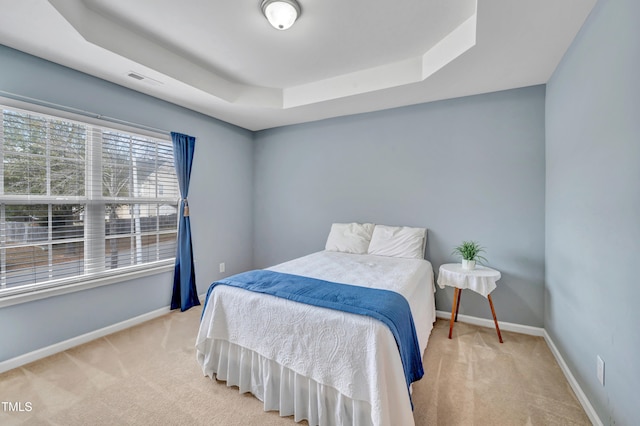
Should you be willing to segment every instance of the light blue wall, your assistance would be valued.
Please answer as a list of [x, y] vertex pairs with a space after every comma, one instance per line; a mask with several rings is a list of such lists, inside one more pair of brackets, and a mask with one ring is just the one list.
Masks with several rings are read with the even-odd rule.
[[[544, 295], [544, 85], [444, 101], [261, 131], [255, 135], [255, 237], [254, 256], [256, 267], [263, 267], [323, 249], [332, 222], [370, 222], [392, 225], [429, 227], [427, 256], [437, 270], [440, 264], [456, 260], [450, 256], [453, 247], [465, 239], [477, 240], [486, 246], [489, 263], [503, 273], [498, 288], [493, 295], [499, 320], [541, 327], [543, 323]], [[487, 300], [469, 291], [463, 298], [460, 313], [491, 319]], [[452, 289], [437, 291], [437, 308], [446, 311], [451, 309]]]
[[[226, 262], [226, 275], [252, 269], [253, 223], [253, 136], [251, 132], [174, 105], [34, 57], [0, 45], [0, 90], [93, 112], [156, 128], [187, 133], [197, 137], [189, 198], [191, 211], [197, 287], [200, 293], [204, 293], [210, 283], [221, 276], [218, 271], [218, 263]], [[151, 277], [8, 307], [0, 309], [0, 361], [8, 359], [169, 305], [172, 282], [172, 272]]]
[[[546, 275], [545, 327], [603, 422], [608, 425], [631, 425], [640, 422], [640, 318], [640, 280], [637, 267], [640, 250], [640, 69], [640, 2], [636, 0], [600, 0], [547, 85], [546, 105]], [[596, 380], [596, 355], [605, 360], [605, 387]]]

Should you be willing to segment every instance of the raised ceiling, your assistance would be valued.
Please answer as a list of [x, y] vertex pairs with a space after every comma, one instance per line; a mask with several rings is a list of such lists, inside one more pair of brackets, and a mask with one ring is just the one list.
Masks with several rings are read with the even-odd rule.
[[213, 1], [209, 0], [0, 0], [0, 43], [156, 97], [163, 99], [251, 130], [256, 130], [449, 98], [546, 83], [597, 0], [444, 0], [321, 0], [299, 0], [303, 14], [289, 31], [273, 30], [261, 13], [260, 0]]

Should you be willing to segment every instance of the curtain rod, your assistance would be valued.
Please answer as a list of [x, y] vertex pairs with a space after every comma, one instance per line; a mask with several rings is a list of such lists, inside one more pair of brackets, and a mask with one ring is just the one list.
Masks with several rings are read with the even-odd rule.
[[47, 101], [16, 94], [0, 90], [0, 95], [13, 100], [25, 102], [76, 114], [105, 121], [137, 128], [148, 131], [169, 135], [171, 132], [166, 130], [131, 122], [124, 120], [84, 110], [66, 106]]

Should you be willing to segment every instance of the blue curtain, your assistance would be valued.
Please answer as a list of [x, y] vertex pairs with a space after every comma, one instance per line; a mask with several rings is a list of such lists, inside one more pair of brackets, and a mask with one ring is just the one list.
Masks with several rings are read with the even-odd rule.
[[171, 309], [179, 308], [183, 311], [200, 304], [197, 294], [193, 256], [188, 200], [188, 192], [195, 145], [195, 137], [177, 133], [171, 132], [173, 142], [174, 160], [181, 196], [179, 215], [179, 223], [172, 299], [171, 304]]

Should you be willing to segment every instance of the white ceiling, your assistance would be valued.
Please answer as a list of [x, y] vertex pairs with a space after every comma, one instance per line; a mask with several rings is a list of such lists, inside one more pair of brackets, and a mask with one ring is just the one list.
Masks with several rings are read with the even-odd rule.
[[[251, 130], [255, 130], [468, 95], [546, 83], [597, 0], [461, 0], [299, 0], [303, 14], [287, 32], [273, 29], [261, 13], [260, 0], [0, 0], [0, 43], [156, 97], [163, 99]], [[132, 72], [145, 77], [142, 81], [127, 76]]]

